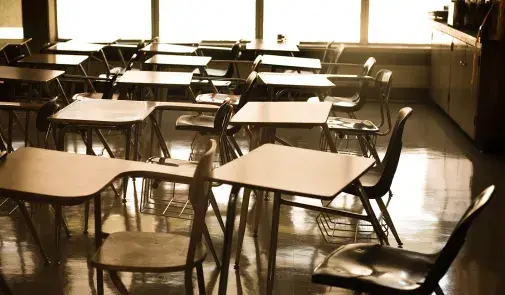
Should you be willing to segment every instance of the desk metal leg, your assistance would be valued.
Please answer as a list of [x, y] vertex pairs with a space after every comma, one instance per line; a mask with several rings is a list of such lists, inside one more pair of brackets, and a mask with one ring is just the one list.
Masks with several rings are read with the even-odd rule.
[[67, 96], [66, 95], [62, 85], [58, 78], [55, 79], [59, 90], [61, 95], [62, 95], [66, 103], [69, 104], [71, 103]]
[[34, 239], [39, 250], [43, 258], [46, 265], [50, 265], [50, 261], [48, 255], [47, 255], [39, 236], [28, 211], [24, 202], [22, 201], [17, 201], [18, 207], [22, 215], [22, 216], [26, 223], [31, 234]]
[[55, 255], [54, 262], [55, 260], [55, 265], [60, 265], [60, 240], [61, 236], [62, 214], [62, 206], [58, 205], [53, 205], [55, 212], [54, 228], [55, 232], [54, 234], [55, 236]]
[[274, 193], [273, 207], [271, 233], [269, 252], [268, 268], [267, 279], [267, 294], [273, 294], [273, 289], [275, 277], [276, 255], [279, 224], [280, 210], [280, 201], [281, 193]]
[[101, 48], [100, 52], [102, 56], [103, 60], [104, 67], [106, 68], [106, 72], [109, 76], [111, 74], [110, 71], [109, 64], [105, 54], [103, 50]]
[[156, 136], [158, 141], [159, 146], [162, 150], [163, 154], [164, 157], [169, 158], [171, 157], [168, 148], [157, 123], [156, 118], [154, 113], [149, 116], [151, 121], [152, 126], [151, 135], [151, 143], [150, 147], [152, 147], [153, 131]]
[[337, 148], [335, 143], [332, 138], [331, 133], [327, 124], [323, 124], [322, 128], [326, 138], [331, 152], [333, 153], [337, 153]]
[[[86, 80], [92, 91], [92, 92], [96, 92], [96, 90], [93, 85], [89, 79], [86, 79]], [[87, 73], [82, 65], [83, 64], [79, 64], [79, 68], [84, 76], [87, 77]]]
[[212, 88], [214, 92], [215, 93], [219, 93], [218, 89], [217, 89], [207, 72], [205, 67], [200, 67], [199, 69], [202, 77], [204, 78], [208, 78], [209, 84]]
[[[102, 245], [102, 237], [101, 202], [101, 198], [100, 194], [94, 195], [94, 204], [95, 226], [95, 247], [97, 251]], [[103, 270], [97, 269], [96, 268], [97, 288], [97, 295], [104, 295], [103, 277]]]
[[13, 133], [13, 128], [14, 110], [13, 112], [12, 110], [8, 112], [8, 140], [7, 144], [8, 152], [13, 152], [13, 148], [12, 144], [13, 138], [12, 139]]
[[251, 189], [245, 188], [244, 187], [243, 197], [241, 207], [241, 212], [240, 217], [239, 228], [238, 232], [239, 234], [237, 242], [237, 248], [236, 253], [235, 264], [234, 268], [237, 269], [239, 268], [242, 247], [245, 234], [245, 228], [247, 223], [249, 202], [251, 193]]
[[378, 220], [374, 212], [369, 199], [360, 181], [358, 179], [354, 184], [356, 187], [359, 193], [359, 197], [361, 201], [366, 212], [370, 222], [371, 222], [375, 232], [376, 233], [380, 243], [383, 244], [389, 245], [389, 243], [387, 237], [384, 232], [383, 232]]
[[191, 86], [188, 86], [187, 89], [190, 95], [190, 102], [196, 103], [196, 97], [193, 90], [192, 90]]
[[222, 265], [219, 286], [219, 295], [226, 295], [227, 293], [228, 275], [231, 255], [234, 226], [235, 218], [236, 204], [240, 187], [234, 185], [230, 194], [227, 210], [226, 226], [225, 230], [222, 257]]
[[[131, 126], [128, 126], [125, 131], [126, 131], [125, 150], [125, 160], [129, 160], [130, 158], [130, 152], [131, 130]], [[123, 199], [123, 203], [126, 203], [127, 190], [128, 184], [128, 178], [127, 176], [123, 178], [123, 184], [124, 190]]]

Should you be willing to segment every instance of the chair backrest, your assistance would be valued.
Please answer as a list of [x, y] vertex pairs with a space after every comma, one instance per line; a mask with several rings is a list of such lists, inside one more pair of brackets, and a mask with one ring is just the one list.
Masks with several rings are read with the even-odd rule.
[[[239, 59], [241, 53], [240, 48], [240, 41], [237, 41], [232, 47], [231, 49], [230, 60], [238, 60], [238, 57]], [[236, 70], [236, 64], [234, 63], [230, 63], [224, 77], [227, 78], [232, 78]]]
[[229, 101], [224, 101], [216, 112], [214, 118], [214, 128], [216, 132], [222, 132], [223, 127], [225, 131], [227, 129], [223, 126], [226, 122], [226, 126], [231, 116], [232, 111], [232, 107]]
[[47, 132], [49, 128], [50, 124], [48, 118], [57, 112], [62, 108], [61, 104], [58, 101], [58, 97], [55, 97], [49, 101], [44, 104], [39, 110], [36, 117], [36, 128], [38, 132]]
[[214, 157], [217, 145], [214, 140], [210, 140], [206, 153], [203, 155], [196, 168], [194, 174], [189, 190], [189, 199], [192, 204], [194, 212], [194, 217], [187, 256], [186, 265], [189, 266], [193, 264], [196, 250], [201, 241], [202, 235], [205, 225], [205, 219], [208, 207], [208, 199], [211, 188], [211, 184], [206, 178], [212, 175]]
[[251, 71], [256, 72], [257, 72], [262, 60], [262, 55], [258, 55], [253, 62], [252, 66], [251, 67]]
[[127, 64], [126, 65], [125, 71], [128, 71], [132, 69], [133, 67], [134, 62], [137, 60], [138, 56], [137, 52], [136, 54], [135, 52], [131, 57]]
[[445, 274], [466, 241], [467, 233], [471, 225], [476, 218], [489, 203], [495, 193], [495, 186], [493, 185], [487, 188], [474, 199], [460, 220], [443, 249], [439, 252], [434, 264], [430, 269], [425, 281], [420, 288], [425, 290], [424, 294], [429, 294], [437, 287], [440, 280]]
[[258, 74], [256, 71], [252, 71], [246, 80], [246, 85], [245, 89], [241, 94], [239, 103], [236, 110], [237, 111], [239, 110], [251, 99], [253, 90], [256, 85], [256, 83], [258, 78]]
[[[366, 91], [368, 87], [369, 81], [365, 81], [361, 80], [358, 84], [357, 90], [353, 96], [352, 95], [352, 99], [357, 103], [355, 109], [360, 109], [366, 102]], [[369, 57], [363, 66], [359, 74], [357, 75], [362, 76], [370, 76], [376, 62], [376, 59], [372, 57]]]
[[110, 80], [106, 83], [105, 83], [103, 91], [102, 99], [112, 99], [113, 95], [115, 92], [115, 83], [119, 75], [119, 71], [115, 72], [117, 73], [112, 74], [112, 76]]
[[378, 182], [370, 189], [374, 191], [368, 196], [371, 198], [379, 198], [385, 195], [390, 189], [399, 161], [403, 144], [402, 140], [404, 127], [408, 119], [411, 115], [413, 111], [411, 107], [404, 107], [399, 112], [386, 152], [384, 159], [381, 163], [382, 173]]
[[391, 93], [393, 79], [393, 75], [392, 71], [383, 69], [378, 72], [375, 79], [376, 88], [378, 89], [379, 100], [381, 112], [381, 121], [378, 128], [380, 128], [385, 125], [386, 119], [388, 124], [388, 129], [380, 132], [380, 135], [387, 135], [391, 130], [392, 124], [391, 120], [391, 116], [389, 106], [389, 100]]
[[[331, 52], [331, 54], [326, 54], [323, 58], [323, 62], [334, 63], [338, 63], [338, 61], [343, 53], [345, 49], [345, 44], [341, 43], [335, 47]], [[323, 68], [322, 73], [325, 74], [330, 74], [336, 72], [337, 67], [334, 65], [327, 65], [327, 66]], [[333, 41], [330, 45], [329, 50], [330, 49], [333, 43]]]
[[53, 43], [46, 43], [43, 45], [42, 46], [39, 51], [41, 53], [45, 53], [45, 51], [49, 48], [55, 44]]

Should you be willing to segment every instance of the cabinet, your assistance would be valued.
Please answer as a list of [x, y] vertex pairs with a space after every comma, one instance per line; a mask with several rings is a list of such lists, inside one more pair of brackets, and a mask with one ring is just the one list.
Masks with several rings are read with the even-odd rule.
[[432, 62], [431, 79], [431, 96], [434, 101], [440, 108], [446, 112], [448, 112], [449, 87], [451, 70], [452, 37], [437, 30], [433, 30], [432, 35], [431, 64]]
[[478, 74], [480, 69], [477, 69], [474, 79], [475, 83], [472, 86], [473, 66], [473, 59], [476, 46], [464, 42], [443, 32], [437, 30], [433, 30], [432, 37], [431, 64], [431, 96], [435, 103], [454, 120], [463, 131], [472, 139], [476, 139], [476, 122], [478, 90], [477, 84], [479, 80]]

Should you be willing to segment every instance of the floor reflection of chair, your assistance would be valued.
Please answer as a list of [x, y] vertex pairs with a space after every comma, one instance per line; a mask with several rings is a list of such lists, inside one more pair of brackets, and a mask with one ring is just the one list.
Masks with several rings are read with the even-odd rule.
[[194, 206], [195, 216], [190, 237], [175, 234], [165, 233], [130, 232], [120, 232], [111, 234], [104, 242], [90, 261], [91, 266], [100, 270], [108, 271], [112, 281], [118, 290], [120, 294], [129, 294], [117, 272], [163, 273], [179, 271], [184, 271], [186, 293], [191, 294], [193, 290], [193, 268], [197, 269], [198, 287], [200, 294], [205, 294], [205, 284], [202, 264], [206, 257], [206, 252], [201, 242], [202, 235], [206, 232], [205, 218], [208, 204], [208, 194], [211, 189], [210, 183], [204, 180], [212, 173], [213, 160], [216, 150], [216, 143], [212, 140], [208, 150], [199, 163], [195, 171], [193, 182], [190, 187], [189, 197]]
[[489, 203], [494, 194], [495, 187], [491, 186], [474, 199], [452, 233], [444, 247], [439, 252], [432, 254], [426, 254], [375, 244], [353, 244], [342, 246], [329, 255], [316, 267], [312, 276], [312, 282], [314, 283], [374, 294], [404, 294], [429, 295], [433, 293], [440, 295], [444, 294], [440, 287], [439, 282], [447, 271], [465, 243], [467, 233], [475, 219]]

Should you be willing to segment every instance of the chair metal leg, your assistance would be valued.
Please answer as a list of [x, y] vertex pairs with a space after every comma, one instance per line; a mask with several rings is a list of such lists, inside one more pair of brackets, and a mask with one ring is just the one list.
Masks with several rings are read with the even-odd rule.
[[386, 235], [385, 234], [382, 230], [382, 229], [370, 203], [370, 201], [364, 189], [359, 180], [357, 180], [354, 184], [359, 192], [358, 197], [359, 197], [361, 201], [365, 211], [369, 219], [369, 220], [372, 224], [374, 231], [377, 235], [380, 244], [384, 244], [389, 245], [389, 242]]
[[214, 246], [207, 226], [205, 224], [205, 227], [203, 233], [205, 239], [207, 243], [207, 245], [215, 261], [217, 267], [220, 268], [221, 266], [220, 261]]
[[243, 154], [236, 140], [233, 136], [229, 136], [230, 141], [240, 157], [244, 156], [243, 155]]
[[387, 224], [394, 236], [399, 247], [403, 245], [397, 232], [391, 217], [382, 199], [380, 198], [376, 198], [376, 201], [382, 213]]
[[54, 226], [55, 234], [54, 232], [55, 238], [55, 258], [54, 260], [56, 265], [60, 265], [60, 240], [61, 236], [60, 235], [61, 231], [62, 219], [62, 207], [58, 205], [54, 205], [53, 207], [55, 211], [55, 219]]
[[4, 276], [0, 274], [0, 291], [2, 291], [2, 294], [7, 295], [14, 295], [14, 294], [6, 282]]
[[83, 232], [84, 234], [88, 234], [89, 216], [90, 205], [90, 201], [88, 199], [85, 204], [84, 221], [84, 228]]
[[443, 291], [440, 286], [441, 285], [437, 285], [437, 286], [434, 291], [436, 295], [445, 295]]
[[67, 238], [70, 238], [71, 237], [71, 233], [69, 229], [67, 221], [65, 216], [62, 212], [62, 226], [66, 234]]
[[281, 203], [280, 202], [281, 193], [275, 193], [273, 203], [272, 221], [270, 242], [269, 253], [268, 265], [267, 282], [267, 295], [273, 294], [273, 290], [275, 277], [276, 257], [277, 245], [278, 231], [279, 227], [280, 207]]
[[202, 295], [206, 294], [206, 292], [204, 276], [202, 264], [198, 264], [196, 267], [197, 272], [197, 276], [198, 284], [199, 294]]
[[194, 294], [193, 287], [192, 276], [192, 272], [193, 274], [192, 268], [185, 270], [185, 279], [184, 277], [185, 285], [185, 294], [190, 295]]
[[222, 216], [220, 211], [216, 200], [214, 195], [212, 191], [210, 191], [209, 194], [210, 194], [209, 199], [210, 199], [210, 203], [212, 207], [218, 221], [223, 232], [224, 234], [225, 229], [224, 220], [223, 222]]
[[17, 201], [18, 207], [26, 223], [31, 234], [35, 241], [40, 253], [42, 256], [46, 265], [50, 265], [50, 261], [47, 254], [44, 249], [43, 245], [38, 234], [31, 218], [24, 202], [20, 201]]
[[236, 255], [235, 265], [234, 268], [237, 269], [239, 268], [242, 248], [245, 232], [247, 222], [249, 202], [250, 198], [251, 190], [246, 188], [244, 190], [242, 203], [241, 210], [239, 227], [238, 234], [237, 246]]
[[265, 192], [260, 192], [256, 190], [255, 189], [256, 201], [256, 208], [255, 219], [254, 224], [253, 237], [258, 237], [259, 222], [261, 217], [263, 204], [264, 202], [263, 197], [263, 193]]
[[118, 275], [118, 273], [114, 271], [109, 271], [109, 275], [114, 285], [118, 290], [121, 295], [129, 295], [129, 294], [125, 286], [122, 282]]

